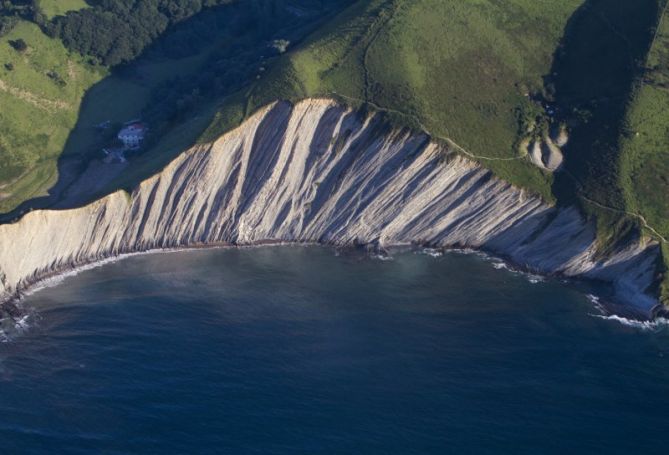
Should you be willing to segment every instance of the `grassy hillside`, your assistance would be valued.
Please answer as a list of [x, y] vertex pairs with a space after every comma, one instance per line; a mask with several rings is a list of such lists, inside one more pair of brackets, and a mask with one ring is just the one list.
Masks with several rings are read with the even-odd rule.
[[[644, 72], [639, 78], [627, 113], [625, 128], [621, 144], [621, 161], [620, 185], [623, 190], [627, 210], [642, 216], [654, 232], [646, 232], [656, 238], [663, 237], [664, 257], [669, 259], [669, 248], [666, 242], [669, 238], [669, 10], [669, 2], [666, 2], [654, 36], [652, 45], [644, 66]], [[669, 304], [669, 276], [664, 283], [664, 295]], [[665, 264], [669, 267], [669, 260]]]
[[622, 210], [626, 206], [619, 183], [620, 137], [624, 129], [624, 120], [635, 82], [642, 69], [641, 63], [646, 58], [659, 12], [658, 0], [643, 0], [623, 2], [612, 2], [604, 0], [589, 0], [569, 21], [562, 46], [557, 54], [549, 82], [554, 87], [555, 97], [563, 117], [570, 124], [571, 134], [570, 142], [565, 150], [567, 173], [563, 173], [561, 183], [564, 187], [556, 189], [568, 204], [573, 202], [570, 198], [577, 189], [599, 203]]
[[[112, 182], [109, 187], [130, 186], [158, 170], [181, 151], [193, 144], [212, 119], [217, 102], [244, 82], [252, 79], [260, 66], [277, 52], [268, 45], [274, 33], [280, 33], [294, 42], [309, 32], [331, 5], [342, 5], [347, 2], [296, 0], [291, 3], [302, 7], [309, 14], [281, 16], [271, 8], [265, 14], [246, 2], [232, 2], [221, 0], [219, 5], [184, 19], [151, 42], [132, 63], [113, 68], [91, 63], [96, 58], [66, 49], [60, 39], [49, 37], [35, 24], [26, 19], [13, 18], [19, 22], [7, 35], [0, 37], [0, 179], [0, 213], [8, 213], [2, 219], [12, 219], [33, 208], [51, 206], [91, 162], [102, 158], [102, 147], [108, 145], [122, 122], [141, 117], [150, 124], [152, 135], [144, 153], [135, 157], [132, 169]], [[109, 121], [112, 127], [103, 133], [93, 126]], [[100, 195], [87, 192], [77, 199], [85, 201]], [[27, 49], [16, 50], [13, 45], [24, 41]], [[46, 194], [50, 194], [48, 198], [36, 198]], [[171, 3], [188, 3], [181, 0]]]
[[317, 34], [308, 43], [296, 50], [238, 99], [225, 105], [216, 123], [210, 129], [204, 139], [213, 138], [262, 105], [277, 98], [296, 99], [317, 96], [334, 96], [354, 105], [363, 105], [387, 112], [401, 123], [428, 130], [436, 137], [448, 138], [509, 181], [533, 189], [551, 201], [551, 178], [529, 163], [519, 152], [517, 145], [521, 120], [532, 113], [535, 107], [525, 94], [543, 91], [543, 76], [550, 71], [553, 53], [559, 42], [568, 19], [581, 4], [583, 0], [514, 0], [502, 3], [492, 0], [465, 2], [458, 0], [373, 0], [358, 2]]
[[[0, 39], [0, 132], [0, 208], [12, 207], [23, 200], [42, 194], [55, 182], [57, 175], [57, 159], [61, 154], [70, 133], [77, 121], [80, 103], [86, 91], [106, 74], [103, 70], [89, 66], [80, 55], [67, 51], [60, 41], [52, 39], [43, 34], [36, 25], [26, 21], [20, 21], [9, 34]], [[20, 52], [9, 44], [22, 39], [28, 47]]]
[[626, 130], [623, 137], [621, 185], [625, 190], [626, 203], [629, 208], [642, 214], [652, 226], [665, 236], [669, 238], [669, 46], [669, 13], [665, 12], [658, 28], [654, 43], [645, 65], [646, 71], [639, 82], [627, 114]]
[[49, 19], [59, 15], [63, 15], [70, 11], [77, 11], [87, 7], [88, 5], [85, 0], [39, 0], [39, 7], [43, 14]]

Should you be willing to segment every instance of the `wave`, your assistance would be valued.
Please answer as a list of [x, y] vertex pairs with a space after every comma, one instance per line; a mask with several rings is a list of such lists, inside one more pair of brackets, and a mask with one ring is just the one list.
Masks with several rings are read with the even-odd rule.
[[542, 283], [546, 281], [546, 277], [523, 270], [518, 269], [511, 264], [499, 258], [486, 253], [482, 251], [465, 248], [466, 249], [452, 249], [448, 251], [458, 254], [474, 255], [486, 261], [491, 263], [492, 267], [498, 270], [505, 270], [515, 275], [518, 275], [523, 277], [532, 284]]
[[605, 315], [606, 311], [601, 301], [600, 297], [593, 294], [586, 294], [586, 298], [588, 299], [595, 309], [596, 309], [602, 313], [602, 315]]
[[474, 255], [483, 258], [490, 258], [490, 256], [482, 251], [470, 248], [449, 248], [447, 252], [452, 253], [464, 255]]
[[370, 257], [371, 259], [383, 261], [393, 261], [394, 259], [393, 257], [386, 254], [371, 254]]
[[12, 341], [17, 337], [22, 335], [32, 328], [38, 319], [37, 312], [32, 311], [18, 318], [13, 318], [7, 317], [0, 320], [0, 343], [7, 343]]
[[591, 314], [591, 316], [600, 319], [612, 321], [619, 323], [625, 326], [631, 327], [643, 330], [648, 330], [657, 331], [669, 326], [669, 319], [663, 318], [662, 317], [652, 320], [642, 320], [632, 319], [616, 315], [601, 315]]
[[439, 249], [433, 248], [424, 248], [417, 253], [430, 256], [434, 258], [442, 257], [443, 255], [443, 251]]
[[[39, 280], [20, 291], [19, 300], [21, 300], [25, 297], [33, 295], [45, 289], [53, 287], [61, 284], [68, 278], [76, 276], [80, 273], [124, 260], [132, 257], [149, 255], [175, 253], [180, 252], [192, 252], [201, 250], [203, 248], [193, 247], [176, 247], [172, 248], [160, 248], [143, 251], [124, 253], [100, 259], [65, 270]], [[261, 244], [263, 245], [234, 246], [234, 248], [249, 248], [269, 246], [275, 246], [279, 244]], [[206, 245], [206, 249], [212, 249], [229, 248], [233, 246], [225, 245], [212, 245]]]
[[[85, 271], [91, 270], [135, 256], [188, 251], [195, 251], [201, 248], [183, 247], [176, 247], [120, 254], [112, 257], [102, 259], [67, 270], [41, 280], [32, 284], [21, 292], [17, 304], [25, 298], [41, 291], [61, 284], [68, 278], [73, 277]], [[433, 248], [424, 248], [416, 252], [436, 258], [441, 257], [446, 253], [474, 255], [490, 263], [496, 270], [505, 270], [513, 274], [522, 276], [533, 284], [544, 282], [548, 278], [515, 268], [510, 264], [483, 251], [467, 248], [453, 248], [445, 250]], [[591, 294], [585, 296], [601, 314], [591, 314], [590, 316], [601, 319], [614, 321], [626, 326], [647, 330], [657, 330], [663, 327], [669, 326], [669, 319], [663, 318], [658, 318], [654, 320], [644, 320], [632, 319], [613, 314], [608, 314], [604, 305], [598, 296]], [[21, 310], [25, 313], [19, 318], [6, 317], [0, 320], [0, 342], [9, 342], [27, 331], [39, 317], [34, 308]], [[255, 248], [271, 246], [296, 245], [294, 242], [274, 242], [270, 243], [260, 243], [252, 245], [208, 245], [206, 249], [231, 248]], [[394, 257], [386, 253], [377, 253], [368, 255], [372, 259], [382, 261], [393, 261]], [[335, 255], [339, 257], [339, 250], [335, 249]], [[301, 244], [297, 245], [308, 246], [314, 243]], [[559, 280], [566, 284], [569, 280]]]
[[493, 262], [492, 265], [496, 270], [511, 270], [509, 266], [506, 263], [502, 262]]
[[592, 294], [585, 295], [597, 311], [598, 310], [601, 314], [590, 314], [590, 316], [601, 319], [615, 322], [628, 327], [644, 330], [658, 331], [665, 327], [669, 326], [669, 319], [664, 318], [662, 317], [651, 320], [645, 320], [629, 318], [614, 314], [606, 314], [608, 313], [600, 297]]
[[101, 267], [108, 264], [114, 263], [129, 257], [148, 253], [130, 253], [103, 259], [73, 268], [59, 273], [41, 280], [36, 283], [25, 290], [21, 292], [21, 300], [25, 297], [33, 295], [45, 289], [57, 286], [63, 283], [68, 278], [76, 276], [83, 272]]

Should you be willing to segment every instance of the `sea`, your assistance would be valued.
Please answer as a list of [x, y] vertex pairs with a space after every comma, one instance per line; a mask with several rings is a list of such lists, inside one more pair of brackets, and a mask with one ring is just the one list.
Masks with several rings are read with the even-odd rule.
[[606, 314], [602, 302], [608, 291], [599, 285], [547, 279], [518, 272], [497, 259], [466, 251], [408, 250], [381, 256], [314, 246], [270, 246], [169, 252], [133, 256], [50, 280], [21, 301], [25, 316], [3, 324], [0, 341], [0, 454], [627, 454], [666, 454], [669, 446], [669, 326], [666, 321], [644, 322]]

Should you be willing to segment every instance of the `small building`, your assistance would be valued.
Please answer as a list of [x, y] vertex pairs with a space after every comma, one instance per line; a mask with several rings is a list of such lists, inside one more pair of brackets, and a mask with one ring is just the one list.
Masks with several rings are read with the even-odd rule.
[[147, 131], [147, 127], [142, 123], [138, 122], [126, 125], [118, 134], [118, 138], [123, 144], [127, 149], [136, 149], [140, 147], [144, 140]]

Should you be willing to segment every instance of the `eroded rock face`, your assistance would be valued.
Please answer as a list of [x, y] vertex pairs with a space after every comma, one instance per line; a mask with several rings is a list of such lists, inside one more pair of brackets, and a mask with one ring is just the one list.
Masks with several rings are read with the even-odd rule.
[[564, 157], [560, 148], [546, 135], [542, 140], [537, 140], [527, 143], [527, 151], [530, 162], [542, 169], [549, 172], [555, 172], [560, 169], [564, 161]]
[[158, 174], [142, 183], [130, 196], [120, 191], [82, 208], [62, 211], [33, 211], [14, 224], [0, 226], [0, 294], [4, 299], [48, 274], [117, 254], [151, 249], [226, 242], [246, 244], [269, 240], [336, 244], [377, 243], [382, 246], [419, 242], [439, 246], [464, 246], [484, 249], [507, 257], [518, 264], [538, 272], [601, 279], [614, 283], [622, 300], [646, 312], [657, 302], [644, 291], [652, 284], [658, 247], [642, 240], [606, 258], [595, 258], [595, 230], [573, 209], [557, 209], [492, 176], [489, 171], [459, 155], [446, 159], [444, 150], [425, 136], [387, 129], [378, 118], [361, 119], [355, 113], [328, 100], [308, 100], [295, 105], [279, 102], [260, 111], [241, 126], [210, 145], [196, 147], [182, 154]]

